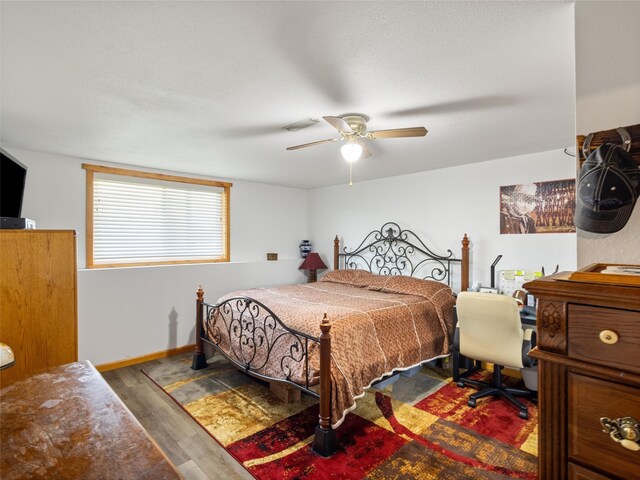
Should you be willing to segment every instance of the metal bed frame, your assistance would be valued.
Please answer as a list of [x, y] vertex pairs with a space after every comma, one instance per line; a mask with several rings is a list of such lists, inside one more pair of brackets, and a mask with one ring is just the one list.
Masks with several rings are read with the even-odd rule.
[[[336, 435], [330, 421], [331, 405], [331, 323], [325, 314], [320, 324], [321, 335], [317, 338], [286, 326], [269, 307], [254, 299], [247, 297], [233, 297], [214, 305], [204, 302], [204, 292], [201, 286], [197, 291], [196, 310], [196, 344], [191, 368], [196, 370], [208, 367], [204, 351], [204, 343], [212, 345], [238, 368], [253, 376], [271, 382], [281, 382], [295, 387], [319, 399], [319, 421], [313, 441], [313, 451], [324, 457], [331, 456], [337, 449]], [[334, 269], [339, 269], [341, 262], [344, 269], [363, 269], [382, 275], [405, 275], [446, 282], [451, 287], [451, 269], [454, 264], [461, 263], [461, 290], [467, 290], [469, 279], [469, 240], [466, 234], [462, 240], [462, 258], [455, 258], [450, 249], [445, 256], [434, 254], [411, 230], [403, 230], [395, 222], [387, 222], [380, 229], [370, 232], [356, 249], [348, 252], [345, 246], [341, 254], [337, 235], [334, 241]], [[287, 341], [288, 353], [280, 359], [281, 377], [275, 378], [262, 373], [276, 344]], [[319, 390], [312, 385], [309, 376], [309, 346], [314, 343], [319, 345], [320, 355], [319, 367], [320, 373]], [[292, 381], [293, 365], [304, 364], [304, 382]], [[228, 347], [235, 356], [228, 355], [220, 345], [228, 338]]]

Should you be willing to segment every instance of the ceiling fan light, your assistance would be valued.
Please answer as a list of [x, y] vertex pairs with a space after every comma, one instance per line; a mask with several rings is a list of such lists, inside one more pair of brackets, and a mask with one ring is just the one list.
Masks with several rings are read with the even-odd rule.
[[343, 157], [346, 161], [351, 163], [357, 161], [361, 157], [363, 149], [362, 145], [356, 142], [348, 142], [341, 146], [341, 153]]

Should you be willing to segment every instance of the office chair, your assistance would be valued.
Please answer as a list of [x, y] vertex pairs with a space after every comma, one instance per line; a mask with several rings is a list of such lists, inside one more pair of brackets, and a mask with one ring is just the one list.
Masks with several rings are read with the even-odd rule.
[[[507, 387], [503, 384], [502, 369], [508, 367], [519, 369], [534, 367], [535, 361], [528, 356], [529, 350], [535, 346], [535, 329], [522, 324], [516, 300], [511, 297], [490, 293], [462, 292], [457, 297], [456, 307], [458, 323], [455, 331], [453, 357], [454, 379], [460, 387], [471, 386], [482, 389], [469, 397], [468, 403], [469, 407], [475, 407], [478, 399], [489, 396], [499, 396], [518, 408], [520, 418], [528, 419], [528, 408], [515, 398], [515, 396], [531, 396], [535, 393], [528, 390]], [[491, 383], [474, 380], [467, 378], [480, 369], [480, 362], [494, 363], [493, 379]], [[475, 360], [474, 365], [461, 375], [459, 372], [460, 356]]]

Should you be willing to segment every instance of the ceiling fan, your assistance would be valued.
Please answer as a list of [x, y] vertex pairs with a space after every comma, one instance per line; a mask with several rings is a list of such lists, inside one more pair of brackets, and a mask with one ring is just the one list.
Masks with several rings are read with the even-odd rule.
[[344, 159], [351, 163], [362, 157], [367, 157], [371, 155], [361, 139], [368, 139], [372, 140], [386, 138], [415, 137], [421, 137], [426, 135], [427, 131], [425, 127], [416, 127], [371, 131], [367, 131], [367, 124], [369, 117], [363, 114], [357, 113], [351, 113], [338, 116], [324, 116], [323, 119], [332, 126], [337, 129], [342, 138], [335, 138], [317, 141], [299, 145], [288, 147], [287, 150], [294, 150], [337, 141], [344, 140], [341, 150]]

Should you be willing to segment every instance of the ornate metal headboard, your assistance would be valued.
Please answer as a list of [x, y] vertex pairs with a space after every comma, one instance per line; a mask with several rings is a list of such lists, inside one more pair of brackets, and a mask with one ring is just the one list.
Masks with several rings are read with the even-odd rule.
[[337, 236], [334, 242], [334, 269], [363, 269], [380, 275], [404, 275], [445, 282], [451, 287], [451, 272], [452, 264], [460, 263], [462, 267], [461, 279], [461, 289], [465, 291], [468, 287], [468, 247], [469, 241], [466, 234], [462, 242], [462, 258], [456, 258], [451, 250], [447, 250], [447, 255], [438, 255], [432, 252], [416, 234], [410, 230], [403, 230], [396, 222], [387, 222], [378, 230], [374, 230], [367, 235], [357, 248], [351, 251], [347, 251], [346, 246], [339, 252], [339, 240]]

